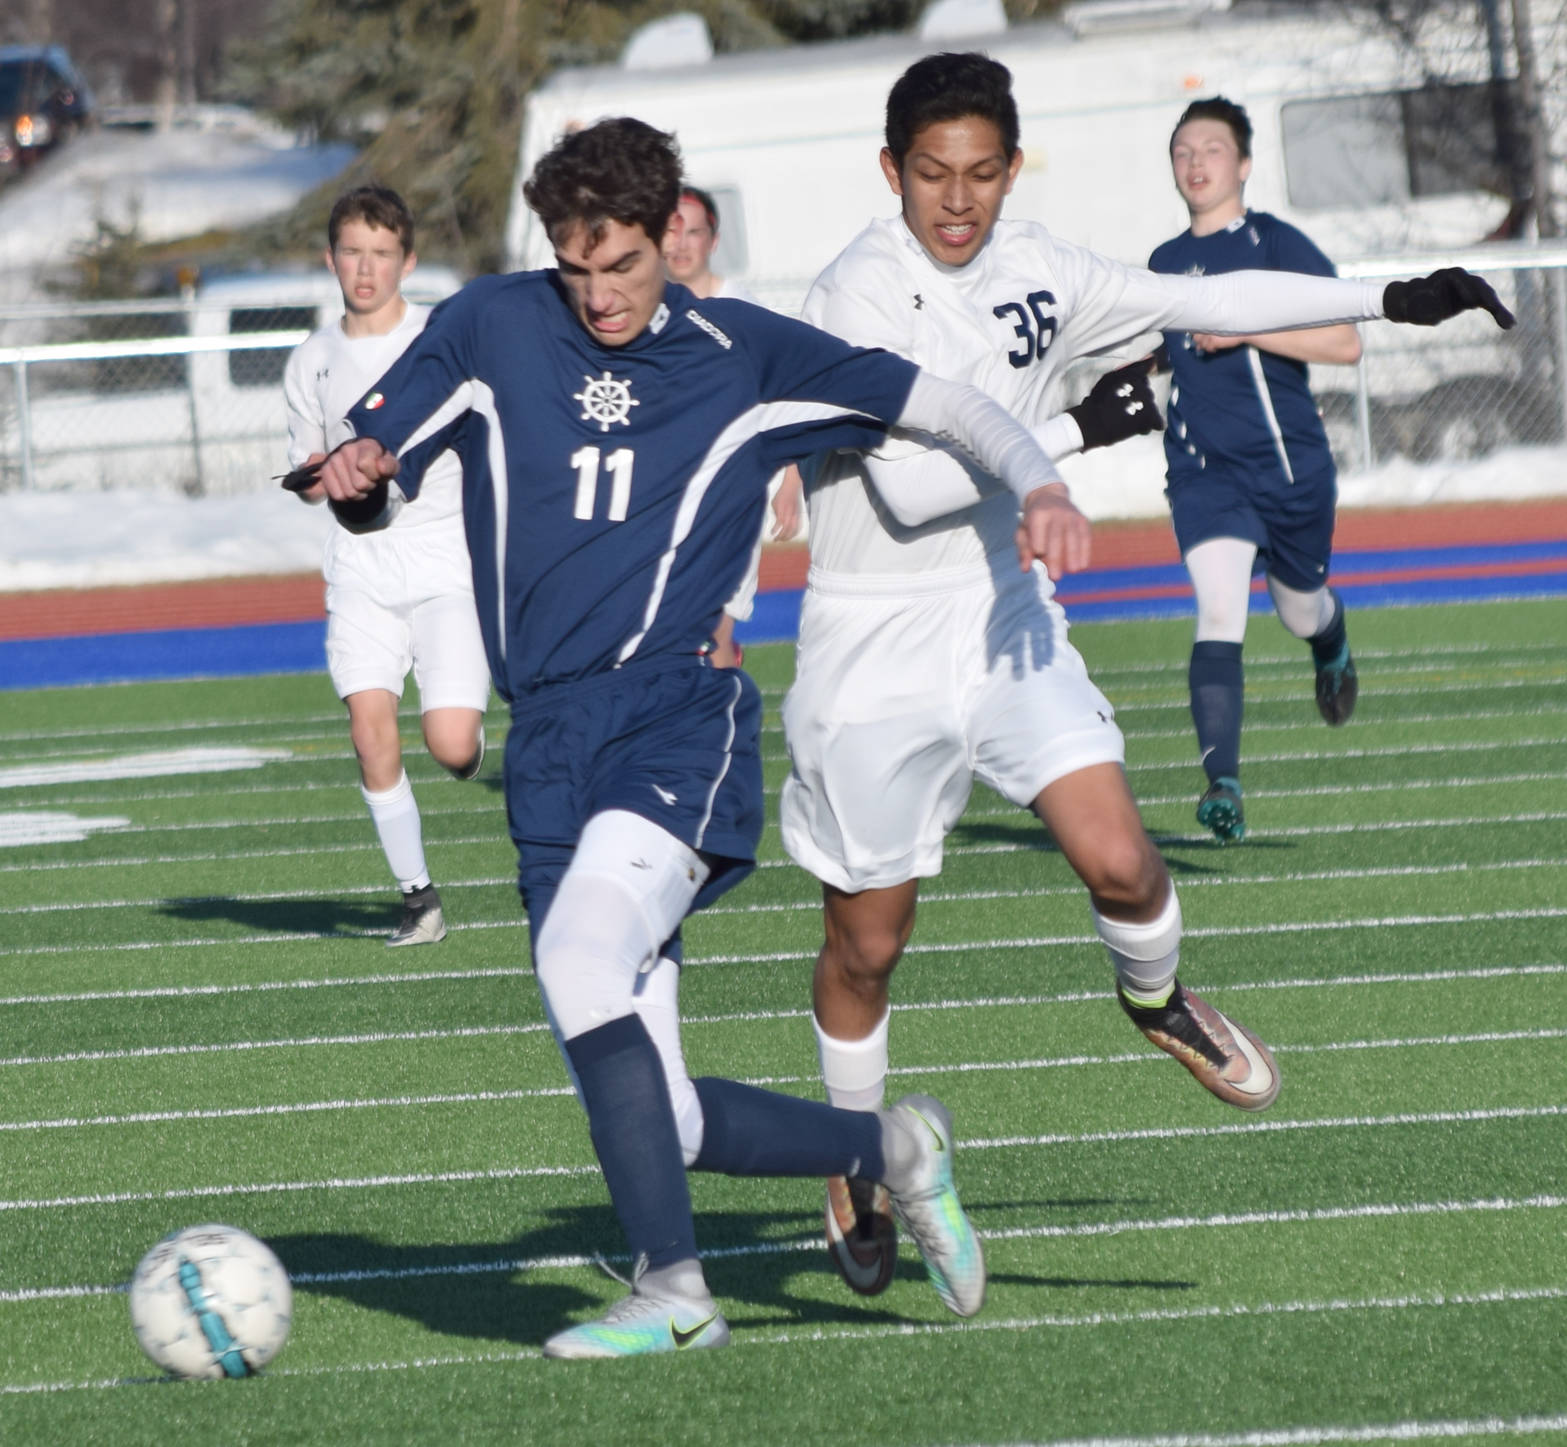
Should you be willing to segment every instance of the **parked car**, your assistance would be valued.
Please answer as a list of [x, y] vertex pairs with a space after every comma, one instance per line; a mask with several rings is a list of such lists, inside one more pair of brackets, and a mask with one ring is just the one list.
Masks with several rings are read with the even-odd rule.
[[95, 114], [93, 96], [62, 46], [0, 46], [0, 172], [21, 170], [93, 120]]

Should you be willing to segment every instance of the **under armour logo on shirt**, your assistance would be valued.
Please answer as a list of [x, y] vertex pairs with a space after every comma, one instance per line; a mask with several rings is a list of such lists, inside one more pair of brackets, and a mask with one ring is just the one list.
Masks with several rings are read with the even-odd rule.
[[914, 304], [916, 310], [922, 309], [924, 304], [922, 294], [915, 293], [913, 298]]

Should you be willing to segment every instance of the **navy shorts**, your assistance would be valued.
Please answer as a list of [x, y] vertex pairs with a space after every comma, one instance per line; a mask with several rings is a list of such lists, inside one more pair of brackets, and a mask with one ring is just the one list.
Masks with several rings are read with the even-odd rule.
[[1258, 566], [1287, 586], [1309, 592], [1326, 584], [1331, 558], [1336, 496], [1336, 475], [1332, 467], [1290, 483], [1263, 487], [1241, 474], [1210, 466], [1197, 476], [1169, 482], [1166, 489], [1178, 544], [1183, 556], [1198, 544], [1222, 537], [1238, 538], [1253, 542], [1258, 550]]
[[504, 774], [509, 828], [518, 852], [519, 886], [535, 937], [588, 819], [607, 810], [624, 810], [648, 819], [708, 858], [713, 870], [692, 908], [702, 908], [751, 873], [765, 813], [760, 749], [761, 696], [753, 680], [739, 669], [715, 669], [695, 655], [649, 663], [542, 690], [514, 704], [506, 746]]

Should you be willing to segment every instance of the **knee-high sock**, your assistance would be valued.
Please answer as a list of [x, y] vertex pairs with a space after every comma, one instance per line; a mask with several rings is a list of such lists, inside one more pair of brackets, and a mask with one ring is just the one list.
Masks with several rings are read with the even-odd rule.
[[1120, 988], [1137, 1004], [1163, 1004], [1172, 993], [1182, 934], [1182, 918], [1178, 898], [1172, 885], [1165, 905], [1155, 920], [1145, 923], [1135, 923], [1107, 918], [1091, 906], [1095, 926], [1111, 957]]
[[641, 1019], [634, 1014], [619, 1017], [564, 1041], [589, 1119], [590, 1131], [616, 1214], [621, 1222], [633, 1260], [645, 1256], [650, 1269], [658, 1270], [698, 1256], [680, 1139], [659, 1054]]
[[889, 1008], [866, 1039], [850, 1041], [827, 1035], [813, 1014], [812, 1021], [823, 1079], [829, 1104], [844, 1109], [876, 1112], [883, 1106], [888, 1062]]
[[1193, 644], [1189, 667], [1190, 704], [1203, 767], [1210, 782], [1222, 777], [1238, 778], [1244, 683], [1241, 644], [1215, 641], [1200, 641]]
[[360, 786], [389, 867], [404, 892], [430, 885], [422, 842], [422, 829], [418, 807], [407, 775], [404, 771], [392, 788], [384, 791], [372, 791]]
[[1318, 667], [1326, 667], [1341, 663], [1348, 652], [1347, 629], [1344, 605], [1338, 595], [1333, 594], [1334, 609], [1329, 621], [1317, 632], [1308, 639], [1312, 651], [1314, 662]]
[[701, 1102], [704, 1125], [702, 1146], [692, 1169], [742, 1176], [762, 1175], [823, 1177], [837, 1175], [884, 1179], [883, 1116], [872, 1112], [845, 1110], [723, 1079], [707, 1077], [695, 1080], [695, 1090]]

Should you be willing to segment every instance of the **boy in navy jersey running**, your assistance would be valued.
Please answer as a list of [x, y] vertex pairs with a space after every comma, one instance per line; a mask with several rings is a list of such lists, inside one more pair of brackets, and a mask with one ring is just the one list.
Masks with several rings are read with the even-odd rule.
[[904, 359], [859, 348], [745, 302], [699, 299], [664, 277], [659, 245], [679, 199], [680, 161], [671, 137], [624, 117], [567, 135], [538, 165], [524, 190], [556, 249], [555, 269], [478, 279], [436, 311], [422, 335], [347, 416], [355, 435], [325, 462], [321, 479], [339, 517], [349, 527], [379, 527], [418, 491], [426, 461], [451, 446], [463, 457], [464, 513], [482, 630], [495, 686], [512, 707], [504, 779], [539, 988], [589, 1119], [590, 1133], [633, 1258], [632, 1293], [601, 1318], [555, 1334], [544, 1347], [551, 1357], [606, 1357], [722, 1345], [729, 1336], [699, 1264], [684, 1167], [742, 1175], [860, 1176], [885, 1184], [946, 1305], [966, 1316], [982, 1306], [986, 1277], [979, 1243], [953, 1191], [951, 1119], [930, 1097], [908, 1097], [883, 1112], [847, 1111], [718, 1079], [689, 1080], [680, 1057], [676, 996], [679, 924], [751, 870], [763, 818], [759, 690], [742, 671], [713, 669], [702, 649], [749, 562], [770, 478], [781, 466], [823, 449], [879, 445], [894, 423], [951, 439], [1021, 502], [1018, 562], [1083, 567], [1089, 530], [1037, 443], [1001, 408], [972, 387], [932, 378]]
[[[1166, 438], [1167, 488], [1175, 531], [1196, 595], [1196, 630], [1188, 668], [1191, 709], [1208, 786], [1197, 807], [1197, 819], [1222, 842], [1240, 840], [1245, 832], [1239, 764], [1243, 695], [1242, 653], [1253, 570], [1261, 563], [1276, 612], [1286, 630], [1309, 643], [1315, 664], [1317, 708], [1328, 725], [1343, 725], [1353, 713], [1358, 687], [1340, 598], [1327, 586], [1336, 498], [1336, 474], [1327, 439], [1307, 382], [1307, 363], [1354, 364], [1362, 351], [1356, 326], [1346, 323], [1324, 328], [1240, 335], [1168, 331], [1164, 334], [1173, 377]], [[1154, 250], [1148, 267], [1158, 273], [1209, 275], [1243, 270], [1277, 270], [1333, 276], [1333, 265], [1302, 232], [1270, 215], [1248, 210], [1242, 193], [1251, 168], [1251, 125], [1243, 108], [1220, 96], [1189, 104], [1171, 137], [1170, 154], [1175, 182], [1190, 212], [1190, 229]]]

